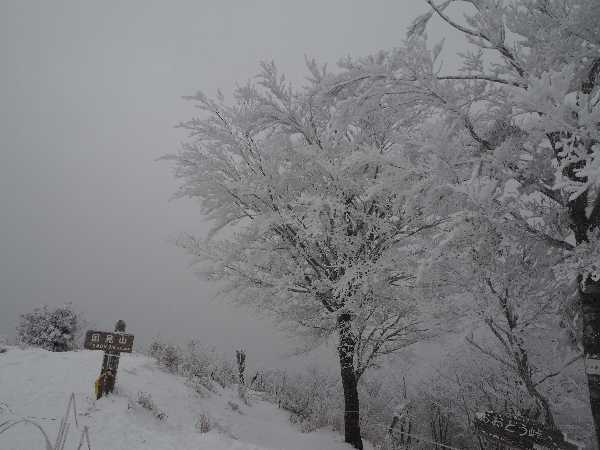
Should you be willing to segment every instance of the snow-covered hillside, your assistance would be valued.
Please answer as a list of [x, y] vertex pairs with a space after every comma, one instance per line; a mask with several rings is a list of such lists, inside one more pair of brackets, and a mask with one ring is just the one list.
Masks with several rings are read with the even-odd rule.
[[[65, 450], [76, 450], [82, 426], [88, 426], [93, 450], [260, 450], [271, 449], [294, 450], [350, 450], [338, 434], [328, 431], [301, 433], [288, 420], [289, 414], [273, 405], [260, 399], [258, 393], [250, 392], [251, 406], [244, 405], [233, 390], [223, 390], [202, 396], [186, 385], [183, 378], [166, 373], [158, 368], [153, 360], [138, 354], [124, 355], [121, 359], [116, 394], [96, 401], [92, 394], [93, 383], [98, 374], [102, 353], [90, 351], [54, 353], [39, 349], [24, 350], [9, 348], [8, 352], [0, 355], [0, 423], [19, 417], [29, 418], [39, 423], [54, 441], [70, 395], [74, 392], [78, 411], [79, 430], [72, 424]], [[41, 433], [26, 424], [19, 424], [0, 435], [0, 449], [5, 450], [43, 450], [44, 446]], [[139, 392], [149, 393], [157, 409], [165, 413], [167, 418], [161, 420], [152, 412], [137, 403]], [[198, 423], [202, 415], [210, 419], [212, 429], [207, 433], [200, 433]]]

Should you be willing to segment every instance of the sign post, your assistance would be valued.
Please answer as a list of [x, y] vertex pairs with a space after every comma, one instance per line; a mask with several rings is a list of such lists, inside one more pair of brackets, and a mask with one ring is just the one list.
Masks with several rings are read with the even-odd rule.
[[545, 449], [578, 450], [583, 448], [582, 445], [567, 438], [565, 434], [559, 431], [546, 428], [540, 424], [519, 416], [510, 416], [497, 413], [490, 411], [476, 413], [474, 420], [475, 428], [482, 434], [487, 437], [519, 449]]
[[86, 334], [84, 348], [92, 350], [104, 350], [104, 355], [101, 368], [100, 375], [95, 384], [96, 399], [113, 392], [116, 379], [120, 356], [121, 352], [132, 353], [134, 336], [130, 334], [125, 334], [126, 325], [124, 321], [120, 320], [115, 324], [115, 332], [106, 332], [89, 330]]

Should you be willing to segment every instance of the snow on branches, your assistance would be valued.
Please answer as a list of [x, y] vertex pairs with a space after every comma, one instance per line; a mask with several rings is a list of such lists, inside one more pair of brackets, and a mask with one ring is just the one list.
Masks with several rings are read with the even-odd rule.
[[52, 310], [45, 306], [39, 308], [35, 308], [34, 311], [22, 315], [17, 329], [17, 343], [39, 347], [52, 351], [69, 351], [75, 349], [77, 345], [77, 341], [83, 325], [82, 320], [79, 314], [75, 312], [70, 304], [66, 304]]

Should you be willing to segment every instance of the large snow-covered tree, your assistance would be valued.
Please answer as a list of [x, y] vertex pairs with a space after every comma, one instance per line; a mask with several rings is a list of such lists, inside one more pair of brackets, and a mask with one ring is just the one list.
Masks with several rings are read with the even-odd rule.
[[[346, 114], [363, 105], [367, 97], [371, 104], [397, 97], [397, 102], [431, 108], [438, 113], [431, 119], [438, 124], [438, 130], [419, 142], [422, 153], [428, 154], [433, 181], [420, 200], [433, 214], [436, 209], [462, 211], [463, 223], [458, 225], [442, 244], [463, 239], [467, 221], [489, 222], [512, 242], [538, 241], [563, 254], [563, 262], [554, 266], [556, 277], [563, 281], [577, 282], [579, 297], [563, 298], [563, 311], [573, 311], [571, 303], [577, 304], [582, 320], [583, 346], [589, 362], [588, 377], [590, 400], [598, 440], [600, 436], [600, 380], [594, 370], [593, 360], [600, 358], [597, 336], [600, 331], [600, 309], [598, 263], [600, 256], [600, 138], [599, 134], [600, 112], [600, 4], [595, 0], [451, 0], [443, 1], [425, 0], [431, 9], [415, 20], [409, 31], [406, 45], [394, 50], [384, 62], [350, 66], [339, 78], [333, 90], [337, 96], [360, 87], [366, 96], [344, 103]], [[464, 37], [467, 44], [458, 55], [462, 65], [456, 73], [449, 73], [442, 68], [443, 42], [428, 50], [424, 33], [433, 17]], [[468, 197], [488, 205], [485, 214]], [[462, 5], [466, 13], [462, 18], [454, 8], [455, 4]], [[554, 283], [538, 286], [549, 294]], [[541, 250], [537, 258], [544, 258], [546, 253]]]
[[[452, 247], [487, 255], [489, 264], [460, 268], [479, 277], [483, 291], [500, 312], [499, 317], [486, 316], [491, 333], [505, 325], [507, 362], [520, 369], [529, 394], [541, 404], [547, 424], [554, 425], [551, 407], [541, 398], [532, 371], [521, 326], [532, 321], [515, 320], [515, 307], [526, 316], [540, 307], [539, 298], [553, 298], [552, 314], [564, 314], [564, 324], [580, 321], [581, 343], [589, 363], [587, 378], [596, 433], [600, 438], [600, 383], [592, 361], [599, 358], [600, 311], [598, 261], [600, 254], [599, 136], [600, 110], [600, 4], [594, 0], [450, 0], [439, 2], [425, 0], [431, 10], [414, 21], [404, 46], [366, 58], [341, 61], [341, 72], [332, 77], [312, 64], [309, 87], [296, 93], [280, 79], [272, 65], [264, 65], [258, 84], [237, 89], [233, 106], [198, 95], [194, 98], [207, 116], [184, 123], [192, 139], [173, 160], [182, 185], [180, 195], [200, 198], [204, 212], [216, 223], [215, 231], [230, 227], [229, 238], [204, 242], [191, 237], [180, 241], [192, 254], [213, 264], [206, 272], [210, 279], [224, 280], [238, 299], [249, 302], [285, 321], [325, 335], [337, 330], [346, 403], [346, 439], [359, 448], [357, 379], [377, 357], [404, 344], [418, 303], [408, 285], [413, 279], [417, 259], [432, 261], [418, 269], [418, 287], [438, 282], [428, 270], [448, 257]], [[464, 35], [469, 46], [458, 54], [463, 66], [454, 74], [442, 71], [443, 42], [429, 49], [423, 32], [433, 17]], [[518, 257], [521, 249], [536, 249], [520, 260], [529, 271], [519, 279], [506, 261]], [[448, 226], [425, 241], [417, 238], [442, 221]], [[557, 299], [556, 294], [577, 281], [578, 295]], [[500, 242], [512, 250], [500, 256], [491, 251]], [[467, 5], [465, 17], [457, 18], [454, 3]], [[551, 283], [547, 269], [549, 261], [555, 278]]]
[[415, 273], [412, 262], [418, 253], [412, 245], [442, 220], [430, 222], [407, 208], [425, 175], [407, 156], [403, 143], [408, 130], [424, 117], [421, 111], [392, 104], [361, 109], [340, 119], [335, 112], [342, 109], [344, 100], [330, 93], [330, 75], [310, 60], [308, 87], [295, 92], [271, 64], [264, 64], [256, 82], [236, 89], [231, 105], [220, 95], [214, 101], [201, 94], [192, 97], [203, 115], [181, 124], [191, 137], [178, 154], [170, 156], [182, 185], [177, 195], [199, 199], [202, 210], [215, 226], [208, 239], [184, 235], [178, 243], [205, 265], [199, 270], [211, 280], [222, 281], [233, 299], [253, 305], [282, 324], [294, 324], [299, 331], [325, 337], [337, 332], [339, 361], [345, 402], [345, 439], [356, 448], [362, 448], [357, 384], [362, 374], [383, 355], [393, 352], [418, 339], [417, 301], [409, 287]]
[[[600, 110], [598, 106], [600, 94], [600, 3], [588, 0], [553, 1], [527, 0], [512, 2], [486, 1], [470, 2], [476, 11], [467, 17], [464, 25], [447, 15], [445, 8], [451, 1], [439, 6], [428, 0], [433, 12], [452, 27], [462, 32], [479, 51], [466, 56], [462, 74], [452, 81], [480, 94], [477, 101], [461, 110], [465, 117], [474, 116], [478, 119], [468, 121], [469, 131], [479, 145], [478, 166], [495, 177], [503, 187], [509, 181], [518, 181], [521, 195], [503, 196], [502, 188], [495, 191], [496, 200], [509, 218], [531, 233], [531, 238], [540, 238], [549, 245], [569, 253], [570, 277], [578, 280], [580, 309], [583, 322], [583, 347], [588, 359], [597, 359], [600, 350], [596, 336], [600, 330], [600, 303], [598, 281], [600, 206], [599, 186], [600, 174]], [[600, 439], [600, 396], [598, 375], [592, 372], [587, 374], [591, 406], [596, 428], [596, 439]], [[524, 195], [535, 193], [545, 197], [555, 206], [545, 215], [537, 215], [519, 201]], [[569, 221], [570, 235], [563, 229], [552, 229], [550, 215], [561, 215]], [[483, 53], [493, 51], [497, 58], [487, 65]], [[482, 79], [474, 82], [469, 77]]]

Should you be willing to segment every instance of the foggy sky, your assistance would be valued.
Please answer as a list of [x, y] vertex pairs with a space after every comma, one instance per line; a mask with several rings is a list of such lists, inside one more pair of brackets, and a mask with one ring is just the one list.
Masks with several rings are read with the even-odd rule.
[[206, 227], [194, 201], [168, 201], [177, 187], [168, 164], [155, 159], [177, 150], [185, 135], [173, 125], [194, 115], [193, 106], [180, 98], [201, 90], [212, 96], [218, 88], [227, 93], [256, 73], [259, 60], [274, 60], [293, 82], [304, 79], [304, 54], [332, 65], [346, 54], [358, 56], [400, 45], [410, 20], [427, 9], [421, 0], [350, 1], [346, 0], [258, 1], [59, 1], [1, 0], [0, 13], [0, 333], [12, 338], [19, 315], [40, 304], [56, 305], [70, 301], [97, 327], [110, 330], [117, 319], [127, 320], [129, 330], [145, 343], [156, 334], [175, 339], [195, 337], [226, 352], [242, 346], [256, 363], [273, 364], [291, 345], [281, 338], [273, 339], [274, 327], [214, 297], [214, 289], [194, 277], [187, 256], [169, 241], [183, 231], [202, 235]]

